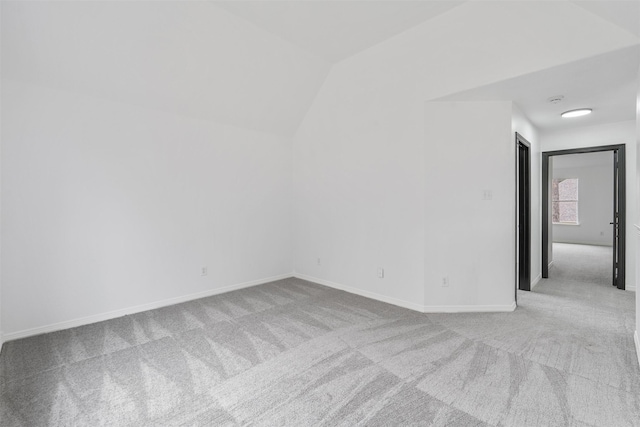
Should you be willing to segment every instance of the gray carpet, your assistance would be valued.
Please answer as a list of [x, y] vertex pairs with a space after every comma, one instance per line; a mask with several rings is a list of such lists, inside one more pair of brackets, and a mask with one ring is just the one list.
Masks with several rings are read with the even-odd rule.
[[1, 426], [254, 425], [332, 425], [545, 426], [575, 425], [626, 426], [640, 425], [640, 372], [633, 345], [634, 294], [586, 282], [546, 280], [530, 293], [519, 293], [519, 307], [514, 313], [457, 314], [421, 314], [296, 279], [288, 279], [256, 287], [82, 327], [6, 343], [0, 356], [1, 391], [0, 418]]
[[613, 247], [562, 243], [553, 243], [553, 264], [550, 270], [550, 278], [571, 281], [575, 281], [596, 284], [606, 286], [610, 286], [612, 282]]

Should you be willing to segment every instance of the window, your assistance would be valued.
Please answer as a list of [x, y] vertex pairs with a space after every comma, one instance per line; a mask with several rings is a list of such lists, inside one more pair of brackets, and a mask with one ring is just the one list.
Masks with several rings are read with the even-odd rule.
[[562, 179], [553, 179], [552, 184], [552, 222], [555, 224], [578, 224], [578, 178], [564, 178]]

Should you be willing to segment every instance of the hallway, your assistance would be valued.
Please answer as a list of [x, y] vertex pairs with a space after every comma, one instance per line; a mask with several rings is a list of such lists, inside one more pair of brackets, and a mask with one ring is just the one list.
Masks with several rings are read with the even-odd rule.
[[562, 243], [553, 243], [553, 263], [549, 273], [551, 279], [588, 283], [601, 285], [611, 289], [612, 275], [612, 247]]
[[[554, 243], [554, 264], [550, 271], [550, 279], [544, 279], [529, 293], [519, 292], [519, 310], [526, 312], [538, 327], [528, 330], [530, 342], [521, 348], [525, 357], [545, 365], [553, 366], [569, 374], [568, 379], [573, 375], [594, 381], [587, 383], [595, 387], [588, 394], [595, 397], [594, 390], [606, 386], [612, 387], [602, 398], [610, 399], [611, 411], [616, 410], [615, 395], [622, 396], [628, 391], [635, 397], [628, 402], [635, 412], [635, 420], [640, 419], [640, 372], [633, 339], [635, 316], [635, 293], [619, 290], [611, 285], [612, 247]], [[612, 415], [608, 423], [602, 419], [595, 425], [624, 425]]]
[[[640, 370], [633, 340], [635, 316], [635, 293], [619, 290], [611, 286], [611, 248], [580, 245], [554, 244], [554, 265], [550, 271], [550, 278], [541, 280], [532, 292], [518, 291], [518, 307], [514, 313], [428, 315], [431, 319], [474, 341], [479, 341], [510, 354], [515, 361], [510, 368], [512, 377], [510, 402], [506, 411], [511, 414], [502, 421], [506, 425], [584, 425], [607, 426], [637, 425], [640, 415]], [[513, 374], [522, 369], [522, 377], [514, 381]], [[535, 382], [535, 387], [524, 385]]]

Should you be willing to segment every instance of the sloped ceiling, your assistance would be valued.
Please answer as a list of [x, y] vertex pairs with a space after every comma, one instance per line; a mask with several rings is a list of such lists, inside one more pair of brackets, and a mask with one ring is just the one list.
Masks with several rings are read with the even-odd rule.
[[[619, 36], [625, 34], [636, 42], [625, 48], [611, 48], [603, 53], [596, 53], [553, 66], [517, 75], [439, 98], [446, 101], [514, 101], [540, 130], [550, 131], [631, 120], [636, 118], [636, 98], [638, 69], [640, 65], [640, 1], [576, 1], [564, 2], [575, 7], [575, 16], [586, 13], [603, 24], [609, 25], [610, 29], [604, 34], [613, 35], [617, 32]], [[594, 20], [591, 25], [578, 26], [566, 24], [566, 38], [588, 38], [593, 32]], [[575, 119], [564, 119], [559, 115], [565, 111], [584, 107], [594, 109], [593, 114]], [[560, 103], [551, 103], [547, 100], [558, 95], [565, 96]], [[549, 29], [537, 25], [541, 39]]]
[[[72, 2], [71, 1], [2, 1], [2, 77], [58, 88], [245, 128], [289, 137], [293, 135], [309, 109], [333, 64], [402, 34], [413, 28], [428, 26], [438, 18], [481, 2], [449, 0], [443, 1], [330, 1], [146, 1]], [[630, 34], [640, 34], [639, 1], [565, 1], [581, 11], [612, 23]], [[529, 28], [524, 25], [523, 32], [545, 31], [542, 27]], [[448, 41], [446, 36], [437, 42], [445, 51]], [[429, 58], [432, 52], [423, 50], [415, 53]]]
[[635, 35], [640, 37], [640, 1], [634, 0], [585, 0], [580, 0], [571, 2], [583, 8], [613, 23]]
[[282, 38], [332, 63], [339, 61], [421, 23], [433, 18], [466, 2], [453, 0], [410, 1], [396, 0], [376, 1], [336, 1], [214, 1], [215, 5], [229, 11]]
[[[448, 96], [440, 99], [450, 101], [514, 101], [540, 130], [556, 130], [569, 128], [578, 125], [590, 126], [621, 121], [634, 120], [636, 113], [636, 98], [637, 76], [640, 65], [640, 46], [633, 46], [505, 80]], [[593, 114], [573, 119], [565, 119], [560, 116], [562, 112], [580, 108], [593, 108]], [[547, 100], [558, 95], [565, 97], [559, 102], [553, 104]]]
[[207, 2], [160, 1], [156, 2], [55, 2], [8, 2], [2, 1], [2, 73], [4, 77], [110, 99], [259, 131], [291, 136], [302, 119], [331, 66], [317, 57]]

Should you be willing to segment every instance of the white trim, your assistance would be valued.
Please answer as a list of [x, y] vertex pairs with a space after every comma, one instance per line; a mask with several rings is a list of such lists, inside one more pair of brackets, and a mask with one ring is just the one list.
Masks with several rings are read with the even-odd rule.
[[294, 272], [294, 277], [305, 280], [365, 297], [405, 308], [424, 313], [446, 313], [469, 312], [510, 312], [515, 310], [516, 306], [515, 301], [508, 305], [475, 305], [453, 306], [426, 306], [406, 301], [376, 293], [359, 289], [318, 278]]
[[2, 349], [2, 348], [4, 341], [4, 336], [2, 331], [0, 331], [0, 354]]
[[626, 286], [625, 289], [626, 291], [635, 292], [636, 292], [636, 286]]
[[509, 305], [467, 305], [445, 306], [424, 306], [424, 313], [452, 313], [483, 312], [513, 312], [516, 308], [516, 304], [515, 301]]
[[634, 334], [634, 338], [636, 354], [637, 355], [639, 366], [640, 364], [640, 340], [639, 335], [637, 329]]
[[90, 324], [150, 310], [194, 300], [267, 283], [292, 277], [291, 273], [251, 281], [181, 296], [154, 302], [89, 316], [56, 323], [6, 334], [2, 336], [2, 341], [5, 342], [27, 337], [56, 331]]
[[640, 225], [636, 224], [634, 224], [635, 227], [638, 234], [640, 234]]
[[549, 262], [548, 267], [549, 269], [553, 266], [554, 262], [553, 260]]
[[567, 239], [562, 239], [564, 240], [558, 240], [553, 242], [555, 245], [555, 243], [562, 244], [570, 244], [579, 245], [592, 246], [609, 247], [613, 247], [612, 243], [606, 242], [608, 243], [604, 243], [601, 241], [593, 241], [579, 240], [575, 240], [567, 241]]
[[347, 292], [365, 297], [416, 311], [423, 312], [423, 305], [413, 303], [376, 293], [362, 290], [348, 286], [302, 274], [294, 272], [294, 277], [336, 289], [342, 290]]
[[532, 290], [538, 285], [542, 278], [541, 274], [542, 273], [538, 274], [536, 278], [532, 281], [530, 288]]

